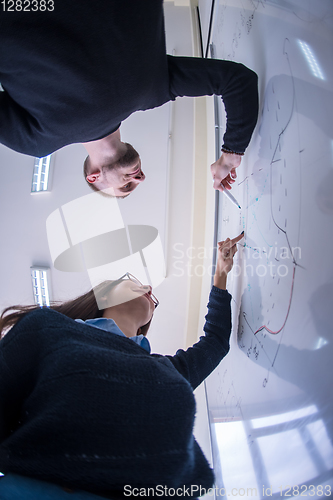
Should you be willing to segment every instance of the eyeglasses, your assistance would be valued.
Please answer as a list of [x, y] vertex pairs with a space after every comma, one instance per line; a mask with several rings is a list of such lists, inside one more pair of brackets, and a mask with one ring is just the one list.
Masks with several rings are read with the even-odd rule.
[[[125, 279], [126, 278], [133, 282], [139, 286], [144, 286], [139, 280], [130, 273], [126, 272], [128, 273], [125, 274], [116, 281], [121, 281]], [[159, 302], [156, 296], [151, 293], [149, 296], [152, 300], [155, 306], [155, 309], [159, 304]]]

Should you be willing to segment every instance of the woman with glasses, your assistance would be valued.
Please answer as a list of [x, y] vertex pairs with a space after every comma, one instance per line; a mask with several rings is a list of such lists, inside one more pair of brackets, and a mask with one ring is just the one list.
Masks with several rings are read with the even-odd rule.
[[115, 281], [107, 281], [74, 300], [41, 309], [35, 306], [15, 306], [5, 309], [0, 319], [0, 333], [10, 329], [0, 343], [0, 471], [5, 474], [0, 480], [0, 499], [5, 500], [38, 500], [120, 498], [135, 496], [177, 496], [194, 497], [213, 486], [214, 475], [193, 436], [195, 405], [193, 391], [214, 369], [228, 352], [231, 327], [230, 296], [226, 289], [227, 273], [231, 270], [237, 242], [243, 237], [243, 233], [236, 238], [220, 242], [214, 283], [210, 294], [204, 336], [193, 346], [185, 351], [181, 349], [173, 356], [150, 354], [150, 347], [146, 335], [158, 301], [149, 285], [144, 286], [135, 277], [128, 273]]

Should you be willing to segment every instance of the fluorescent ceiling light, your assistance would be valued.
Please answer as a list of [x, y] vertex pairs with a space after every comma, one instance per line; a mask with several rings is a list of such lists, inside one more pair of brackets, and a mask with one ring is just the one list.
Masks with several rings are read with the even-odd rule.
[[300, 40], [298, 40], [300, 46], [303, 52], [311, 70], [314, 76], [318, 78], [323, 80], [325, 79], [323, 74], [315, 57], [311, 49], [308, 44]]
[[33, 173], [31, 191], [33, 193], [47, 191], [48, 189], [49, 174], [50, 168], [51, 156], [53, 155], [49, 155], [41, 158], [35, 158], [35, 161]]
[[49, 281], [50, 283], [49, 276], [49, 268], [43, 267], [31, 267], [31, 275], [33, 291], [34, 296], [35, 304], [41, 307], [46, 306], [50, 306]]

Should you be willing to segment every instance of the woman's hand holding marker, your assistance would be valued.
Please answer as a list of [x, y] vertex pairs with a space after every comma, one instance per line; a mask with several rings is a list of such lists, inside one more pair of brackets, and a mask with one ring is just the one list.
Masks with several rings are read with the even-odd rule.
[[228, 238], [224, 241], [218, 242], [218, 253], [217, 260], [216, 269], [214, 277], [214, 286], [215, 286], [221, 289], [226, 289], [227, 275], [233, 267], [233, 258], [238, 249], [236, 245], [244, 236], [244, 230], [240, 235], [233, 239]]

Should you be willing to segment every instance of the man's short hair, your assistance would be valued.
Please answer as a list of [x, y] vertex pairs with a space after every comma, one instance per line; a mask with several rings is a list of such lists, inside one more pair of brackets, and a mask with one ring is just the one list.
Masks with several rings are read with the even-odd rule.
[[90, 183], [87, 179], [87, 177], [90, 173], [90, 159], [89, 154], [84, 161], [83, 168], [83, 173], [85, 180], [91, 189], [96, 192], [101, 190], [97, 188], [94, 183]]
[[[88, 185], [94, 192], [98, 192], [101, 195], [110, 198], [123, 198], [127, 196], [121, 197], [117, 197], [108, 193], [104, 192], [104, 191], [99, 189], [95, 184], [96, 183], [90, 183], [87, 179], [87, 177], [90, 173], [90, 159], [89, 155], [88, 155], [85, 160], [83, 166], [83, 173], [85, 180]], [[105, 167], [101, 167], [102, 169]]]

